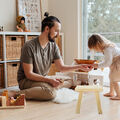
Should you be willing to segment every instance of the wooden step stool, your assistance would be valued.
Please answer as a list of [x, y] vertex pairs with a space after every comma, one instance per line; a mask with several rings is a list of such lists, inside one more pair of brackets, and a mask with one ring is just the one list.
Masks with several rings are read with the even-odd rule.
[[80, 113], [80, 108], [82, 97], [83, 92], [95, 92], [97, 105], [98, 109], [98, 113], [101, 114], [102, 114], [101, 104], [99, 94], [99, 92], [103, 91], [103, 87], [102, 86], [94, 85], [83, 85], [85, 86], [78, 85], [75, 89], [75, 91], [79, 92], [79, 95], [77, 104], [76, 113]]

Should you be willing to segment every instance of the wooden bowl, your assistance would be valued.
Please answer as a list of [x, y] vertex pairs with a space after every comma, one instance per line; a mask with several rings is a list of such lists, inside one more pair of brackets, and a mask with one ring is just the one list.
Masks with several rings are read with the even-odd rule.
[[[80, 59], [74, 59], [74, 62], [75, 60], [77, 64], [94, 64], [92, 63], [97, 62], [97, 60], [92, 60]], [[80, 72], [84, 72], [86, 71], [80, 70], [77, 71]]]
[[94, 64], [92, 63], [97, 62], [97, 60], [92, 60], [80, 59], [73, 59], [75, 60], [77, 64]]

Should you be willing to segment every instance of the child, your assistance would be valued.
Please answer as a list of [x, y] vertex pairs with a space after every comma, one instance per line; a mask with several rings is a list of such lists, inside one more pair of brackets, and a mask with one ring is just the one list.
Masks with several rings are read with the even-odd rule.
[[[108, 40], [106, 38], [99, 34], [93, 34], [88, 40], [88, 46], [90, 50], [94, 50], [94, 51], [103, 53], [104, 57], [104, 61], [101, 62], [97, 64], [95, 64], [91, 65], [95, 68], [98, 68], [109, 67], [110, 69], [109, 77], [110, 81], [110, 92], [105, 94], [104, 95], [104, 96], [109, 97], [110, 97], [111, 100], [120, 100], [120, 91], [118, 82], [120, 82], [120, 48], [118, 48], [115, 44]], [[116, 96], [114, 96], [114, 89], [116, 93]]]

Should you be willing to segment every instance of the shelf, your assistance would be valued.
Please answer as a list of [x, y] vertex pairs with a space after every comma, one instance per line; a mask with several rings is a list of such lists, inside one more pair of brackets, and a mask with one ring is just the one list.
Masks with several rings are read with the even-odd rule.
[[0, 32], [0, 35], [40, 35], [40, 32], [11, 32], [7, 31], [9, 32]]
[[[1, 44], [0, 49], [0, 64], [3, 64], [0, 66], [3, 66], [1, 70], [3, 69], [4, 75], [1, 76], [1, 73], [0, 76], [0, 82], [4, 80], [4, 88], [0, 86], [1, 91], [5, 89], [19, 89], [19, 87], [17, 86], [11, 86], [10, 88], [10, 83], [12, 83], [9, 78], [11, 77], [12, 78], [15, 72], [15, 70], [12, 70], [12, 66], [8, 71], [8, 66], [9, 68], [11, 63], [15, 64], [16, 62], [20, 62], [21, 49], [25, 42], [38, 36], [42, 33], [40, 32], [17, 32], [11, 31], [13, 32], [7, 31], [5, 32], [0, 32], [0, 46]], [[61, 55], [64, 61], [64, 34], [62, 33], [60, 33], [60, 37], [57, 38], [55, 42], [56, 42], [60, 50]], [[51, 69], [52, 73], [50, 74], [55, 74], [55, 69], [53, 64], [50, 69]], [[17, 70], [19, 68], [16, 68], [16, 72]], [[16, 38], [19, 37], [19, 39]], [[20, 42], [21, 41], [23, 42]]]
[[[1, 70], [0, 77], [0, 89], [4, 90], [5, 89], [9, 89], [13, 88], [15, 89], [17, 87], [18, 89], [18, 86], [17, 86], [13, 86], [16, 85], [17, 81], [17, 77], [16, 77], [18, 66], [19, 65], [15, 66], [15, 64], [19, 64], [20, 60], [21, 50], [22, 47], [26, 41], [31, 39], [40, 35], [40, 32], [13, 32], [15, 31], [11, 32], [7, 31], [8, 32], [0, 32], [0, 61], [1, 68], [0, 69]], [[15, 83], [14, 81], [15, 79]]]

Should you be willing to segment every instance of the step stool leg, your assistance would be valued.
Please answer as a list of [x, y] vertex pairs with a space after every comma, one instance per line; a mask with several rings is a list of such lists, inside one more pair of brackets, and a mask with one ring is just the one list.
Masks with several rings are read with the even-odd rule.
[[98, 109], [98, 113], [101, 114], [102, 114], [101, 104], [99, 94], [99, 92], [95, 92], [97, 105]]
[[80, 113], [80, 108], [82, 97], [83, 92], [79, 92], [78, 100], [76, 109], [76, 113]]

